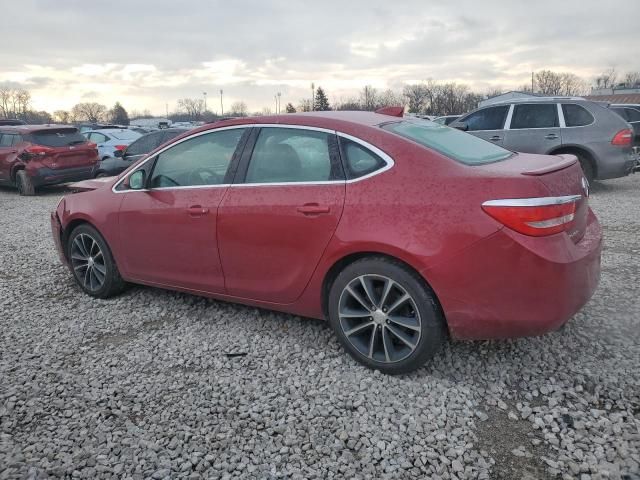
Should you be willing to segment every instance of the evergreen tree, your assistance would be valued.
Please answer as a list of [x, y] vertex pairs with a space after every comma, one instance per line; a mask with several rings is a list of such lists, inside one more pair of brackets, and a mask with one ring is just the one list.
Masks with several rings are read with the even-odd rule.
[[296, 109], [291, 102], [286, 105], [286, 113], [296, 113]]
[[314, 107], [314, 110], [319, 111], [325, 111], [330, 110], [330, 107], [328, 99], [324, 91], [321, 87], [318, 87], [316, 91]]
[[118, 125], [129, 125], [130, 122], [129, 117], [127, 112], [122, 105], [118, 102], [116, 102], [110, 113], [111, 119], [112, 122]]

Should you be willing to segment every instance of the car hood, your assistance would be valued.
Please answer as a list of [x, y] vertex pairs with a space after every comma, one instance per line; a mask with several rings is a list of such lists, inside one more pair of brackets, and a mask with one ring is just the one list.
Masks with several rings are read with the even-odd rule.
[[69, 187], [72, 191], [77, 192], [89, 191], [99, 189], [108, 186], [112, 185], [116, 177], [112, 176], [113, 177], [104, 177], [86, 180], [70, 184]]

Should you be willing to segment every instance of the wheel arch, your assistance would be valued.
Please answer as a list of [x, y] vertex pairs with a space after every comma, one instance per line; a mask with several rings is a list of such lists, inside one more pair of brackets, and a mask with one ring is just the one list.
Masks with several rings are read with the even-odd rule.
[[[83, 217], [76, 217], [67, 223], [61, 233], [61, 243], [63, 247], [63, 252], [68, 261], [67, 247], [67, 243], [70, 235], [73, 230], [79, 226], [83, 225], [87, 225], [95, 229], [103, 238], [106, 243], [106, 239], [104, 235], [97, 226], [88, 219]], [[111, 248], [107, 242], [107, 245], [111, 251]], [[114, 259], [115, 262], [115, 256]]]
[[26, 166], [22, 163], [17, 163], [11, 167], [10, 174], [10, 178], [11, 182], [15, 184], [16, 180], [17, 172], [20, 170], [25, 170]]
[[366, 258], [382, 257], [397, 262], [413, 272], [418, 277], [433, 296], [436, 306], [439, 310], [445, 322], [448, 332], [448, 325], [445, 314], [437, 294], [430, 283], [419, 271], [406, 261], [396, 256], [386, 253], [378, 251], [362, 251], [360, 252], [354, 252], [344, 255], [332, 264], [323, 278], [321, 293], [321, 304], [323, 316], [328, 319], [328, 299], [330, 290], [333, 283], [341, 271], [354, 262]]
[[595, 156], [589, 149], [583, 146], [575, 145], [563, 145], [552, 150], [547, 154], [552, 155], [556, 155], [566, 153], [578, 155], [584, 157], [590, 164], [593, 169], [595, 179], [598, 175], [598, 166], [596, 161]]

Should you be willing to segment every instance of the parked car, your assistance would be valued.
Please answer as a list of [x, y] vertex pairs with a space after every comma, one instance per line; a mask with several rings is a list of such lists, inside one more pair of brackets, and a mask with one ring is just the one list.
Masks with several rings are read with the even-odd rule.
[[88, 123], [76, 125], [79, 129], [80, 133], [84, 134], [89, 131], [105, 129], [113, 129], [120, 128], [118, 125], [112, 124]]
[[96, 144], [97, 144], [99, 155], [101, 160], [114, 156], [115, 151], [120, 150], [124, 150], [128, 145], [141, 136], [141, 134], [132, 130], [123, 128], [121, 129], [105, 129], [89, 131], [84, 133], [87, 139]]
[[155, 150], [116, 178], [89, 180], [72, 185], [76, 193], [65, 196], [51, 215], [53, 237], [63, 263], [67, 264], [78, 285], [88, 294], [102, 299], [117, 294], [130, 282], [183, 291], [314, 318], [328, 318], [343, 347], [359, 362], [387, 373], [407, 372], [421, 366], [447, 338], [480, 339], [535, 335], [558, 328], [586, 303], [593, 293], [599, 280], [602, 231], [588, 204], [588, 188], [576, 157], [518, 154], [465, 133], [430, 122], [370, 112], [313, 112], [304, 114], [237, 119], [201, 127]]
[[18, 119], [0, 119], [0, 126], [9, 126], [26, 125], [26, 122], [23, 121]]
[[508, 149], [520, 152], [535, 153], [555, 155], [569, 153], [577, 156], [588, 180], [597, 179], [609, 179], [629, 175], [635, 166], [636, 160], [632, 153], [632, 131], [629, 124], [602, 104], [588, 101], [582, 98], [560, 97], [542, 97], [538, 98], [514, 99], [480, 108], [462, 117], [450, 125]]
[[0, 184], [15, 186], [21, 195], [33, 195], [38, 187], [92, 178], [98, 159], [96, 145], [88, 141], [75, 127], [52, 125], [21, 125], [17, 126], [0, 127]]
[[634, 146], [640, 146], [640, 105], [626, 104], [611, 104], [610, 109], [620, 116], [632, 126], [634, 133]]
[[460, 118], [460, 115], [446, 115], [448, 116], [443, 116], [433, 119], [433, 122], [439, 124], [448, 126], [449, 125], [453, 122]]
[[106, 177], [116, 175], [120, 173], [132, 165], [132, 163], [138, 160], [162, 144], [179, 135], [189, 130], [188, 129], [174, 128], [155, 131], [138, 138], [123, 150], [116, 150], [113, 157], [108, 157], [102, 160], [96, 170], [96, 177]]

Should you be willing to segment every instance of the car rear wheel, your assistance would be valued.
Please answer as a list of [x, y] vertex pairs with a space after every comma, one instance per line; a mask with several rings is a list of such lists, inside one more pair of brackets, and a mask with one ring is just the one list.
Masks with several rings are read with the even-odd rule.
[[89, 295], [99, 298], [108, 298], [121, 292], [125, 288], [125, 283], [121, 277], [110, 250], [102, 236], [92, 227], [88, 225], [80, 225], [73, 230], [69, 236], [67, 244], [67, 254], [76, 282]]
[[35, 188], [31, 180], [27, 174], [24, 170], [19, 170], [16, 174], [16, 181], [15, 179], [16, 186], [20, 195], [25, 196], [31, 196], [35, 195]]
[[390, 374], [401, 374], [417, 369], [435, 354], [446, 338], [445, 322], [434, 295], [422, 279], [414, 272], [399, 262], [383, 257], [372, 257], [356, 261], [345, 268], [336, 278], [329, 292], [329, 320], [341, 344], [356, 360], [368, 367]]

